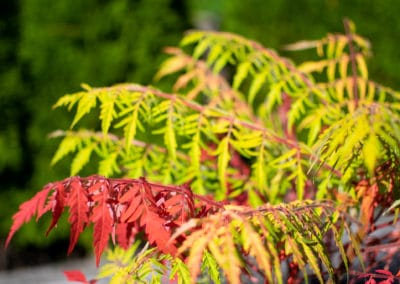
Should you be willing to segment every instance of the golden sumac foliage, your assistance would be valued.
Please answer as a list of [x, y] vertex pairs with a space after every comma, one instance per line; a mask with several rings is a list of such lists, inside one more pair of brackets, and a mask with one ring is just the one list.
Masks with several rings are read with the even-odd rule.
[[241, 283], [240, 276], [247, 271], [260, 271], [269, 283], [283, 283], [283, 277], [281, 269], [281, 262], [286, 260], [290, 255], [292, 267], [288, 278], [292, 281], [297, 277], [299, 267], [307, 275], [307, 269], [312, 269], [320, 282], [324, 282], [324, 279], [334, 279], [334, 268], [328, 257], [327, 247], [323, 240], [327, 233], [331, 233], [336, 243], [336, 247], [347, 264], [344, 248], [341, 242], [341, 230], [351, 231], [344, 219], [331, 202], [315, 202], [307, 201], [273, 206], [266, 205], [255, 208], [247, 208], [243, 206], [227, 205], [220, 211], [205, 218], [192, 220], [177, 230], [174, 236], [178, 236], [183, 232], [189, 231], [193, 228], [199, 228], [190, 233], [179, 249], [179, 253], [189, 252], [186, 262], [191, 273], [191, 281], [195, 283], [200, 270], [198, 265], [208, 250], [225, 274], [229, 283]]
[[[110, 262], [100, 272], [99, 277], [110, 277], [115, 283], [142, 281], [149, 276], [157, 282], [167, 270], [168, 278], [184, 282], [206, 281], [239, 283], [252, 280], [257, 277], [266, 281], [296, 283], [314, 278], [320, 282], [376, 280], [375, 274], [398, 277], [398, 266], [390, 260], [395, 258], [400, 241], [398, 216], [400, 202], [399, 181], [400, 141], [400, 93], [369, 79], [367, 63], [370, 53], [370, 43], [355, 32], [355, 27], [350, 21], [344, 20], [344, 34], [330, 34], [319, 40], [303, 41], [285, 46], [289, 50], [315, 49], [316, 54], [312, 60], [296, 63], [252, 40], [230, 33], [210, 31], [191, 31], [186, 34], [178, 47], [165, 48], [169, 56], [154, 77], [165, 85], [170, 84], [170, 90], [163, 91], [153, 87], [130, 83], [101, 88], [84, 85], [81, 92], [65, 95], [56, 102], [55, 108], [65, 107], [74, 113], [69, 130], [56, 130], [51, 136], [63, 138], [52, 161], [52, 165], [71, 155], [71, 177], [89, 168], [100, 176], [85, 178], [73, 177], [46, 187], [31, 200], [23, 204], [16, 215], [7, 243], [21, 224], [37, 214], [38, 218], [48, 211], [54, 212], [50, 229], [54, 227], [63, 208], [69, 207], [71, 228], [71, 251], [81, 233], [90, 223], [94, 223], [94, 244], [97, 263], [110, 238], [128, 251], [117, 247], [107, 255]], [[141, 251], [136, 243], [142, 238], [150, 243]], [[78, 272], [67, 276], [83, 279]]]

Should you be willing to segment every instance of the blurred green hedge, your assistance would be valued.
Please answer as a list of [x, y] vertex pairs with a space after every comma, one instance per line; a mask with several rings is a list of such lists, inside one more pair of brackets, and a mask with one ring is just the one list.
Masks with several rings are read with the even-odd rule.
[[[104, 86], [121, 82], [134, 81], [150, 83], [157, 67], [164, 57], [162, 50], [166, 45], [175, 45], [181, 37], [182, 33], [190, 27], [183, 1], [177, 0], [139, 0], [135, 1], [123, 0], [104, 1], [86, 0], [22, 0], [18, 1], [3, 1], [1, 10], [0, 29], [1, 38], [0, 45], [0, 107], [3, 111], [0, 127], [0, 178], [2, 182], [0, 189], [0, 217], [2, 221], [0, 228], [0, 238], [4, 239], [10, 227], [12, 214], [16, 212], [19, 204], [30, 197], [45, 184], [51, 181], [65, 178], [69, 173], [69, 165], [61, 163], [54, 167], [49, 165], [59, 140], [47, 139], [48, 134], [57, 129], [67, 127], [67, 113], [51, 110], [51, 107], [62, 94], [78, 91], [82, 82], [95, 86]], [[13, 246], [48, 243], [39, 227], [48, 224], [29, 224], [16, 237]], [[60, 228], [54, 237], [68, 237], [68, 231]]]

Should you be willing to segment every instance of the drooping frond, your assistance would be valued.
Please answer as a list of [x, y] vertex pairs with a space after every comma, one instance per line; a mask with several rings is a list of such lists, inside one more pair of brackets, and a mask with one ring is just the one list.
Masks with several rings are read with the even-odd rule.
[[183, 244], [179, 249], [179, 253], [188, 255], [187, 264], [194, 283], [199, 273], [201, 264], [209, 254], [213, 256], [217, 264], [222, 270], [229, 283], [241, 283], [241, 276], [246, 269], [250, 267], [253, 272], [258, 271], [271, 283], [283, 283], [283, 278], [281, 270], [282, 261], [290, 259], [303, 271], [304, 275], [308, 275], [310, 267], [321, 283], [334, 279], [334, 268], [323, 240], [330, 231], [335, 237], [335, 244], [341, 256], [345, 259], [344, 246], [340, 237], [339, 230], [343, 230], [343, 226], [350, 232], [348, 225], [343, 219], [343, 215], [335, 209], [332, 203], [326, 202], [319, 203], [305, 201], [290, 204], [273, 206], [265, 205], [254, 209], [236, 206], [225, 206], [224, 210], [205, 218], [192, 220], [177, 231], [176, 236], [195, 227], [201, 228], [189, 234]]

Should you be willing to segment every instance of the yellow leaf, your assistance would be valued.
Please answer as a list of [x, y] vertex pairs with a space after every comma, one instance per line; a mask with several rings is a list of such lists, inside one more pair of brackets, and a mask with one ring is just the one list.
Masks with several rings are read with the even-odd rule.
[[365, 166], [366, 166], [370, 174], [373, 174], [377, 160], [379, 156], [380, 150], [380, 143], [376, 136], [377, 135], [371, 134], [365, 142], [362, 151], [363, 151], [364, 159]]
[[333, 82], [334, 81], [335, 81], [336, 65], [334, 61], [331, 61], [328, 66], [327, 69], [327, 74], [328, 80]]
[[106, 134], [108, 131], [112, 121], [116, 116], [117, 114], [115, 110], [115, 103], [117, 96], [111, 93], [107, 93], [106, 92], [102, 93], [100, 97], [99, 97], [101, 102], [100, 111], [101, 128], [103, 133]]
[[70, 153], [75, 151], [78, 146], [79, 146], [81, 142], [81, 138], [77, 136], [66, 136], [62, 141], [59, 146], [51, 162], [51, 165], [54, 165], [56, 163], [65, 156]]
[[307, 62], [303, 63], [299, 66], [299, 70], [305, 72], [305, 73], [318, 72], [322, 72], [323, 70], [327, 65], [327, 62], [329, 61], [323, 60], [319, 61], [313, 62]]
[[155, 80], [158, 80], [165, 76], [176, 72], [186, 67], [188, 63], [186, 59], [182, 56], [176, 56], [168, 59], [162, 64], [160, 69], [155, 76]]
[[349, 61], [349, 57], [348, 56], [344, 56], [346, 57], [343, 57], [339, 64], [340, 72], [340, 76], [343, 80], [344, 79], [347, 77], [348, 65]]
[[71, 176], [73, 176], [77, 174], [83, 167], [85, 165], [89, 162], [91, 154], [95, 147], [95, 144], [93, 144], [85, 148], [79, 152], [77, 154], [73, 160], [71, 166]]
[[226, 172], [231, 156], [230, 158], [229, 145], [229, 136], [225, 136], [218, 146], [217, 152], [218, 154], [218, 175], [220, 183], [222, 187], [222, 188], [226, 189]]
[[95, 93], [87, 93], [81, 97], [79, 101], [77, 111], [71, 126], [72, 129], [80, 119], [86, 114], [90, 112], [92, 108], [96, 106], [97, 94]]
[[247, 76], [251, 66], [251, 62], [247, 61], [242, 63], [238, 66], [237, 71], [234, 77], [233, 84], [233, 88], [237, 90], [240, 86], [243, 81], [246, 77]]
[[248, 101], [249, 99], [249, 103], [252, 104], [256, 95], [261, 88], [265, 82], [267, 77], [267, 72], [261, 72], [263, 73], [256, 74], [254, 77], [254, 79], [250, 87]]

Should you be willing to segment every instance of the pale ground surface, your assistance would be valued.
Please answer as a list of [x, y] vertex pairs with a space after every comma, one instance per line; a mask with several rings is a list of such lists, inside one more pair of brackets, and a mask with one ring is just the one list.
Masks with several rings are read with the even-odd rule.
[[[86, 257], [88, 258], [71, 260], [64, 262], [60, 262], [32, 267], [26, 267], [8, 271], [0, 271], [0, 284], [57, 284], [78, 283], [76, 282], [68, 282], [63, 273], [64, 270], [80, 270], [84, 273], [88, 280], [94, 278], [97, 273], [94, 257]], [[100, 281], [96, 283], [103, 284], [108, 283], [108, 281]]]

